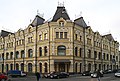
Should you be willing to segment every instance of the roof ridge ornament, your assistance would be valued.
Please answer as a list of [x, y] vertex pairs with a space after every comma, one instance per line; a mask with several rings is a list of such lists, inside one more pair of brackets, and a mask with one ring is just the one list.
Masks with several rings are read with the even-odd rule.
[[63, 3], [60, 3], [58, 0], [58, 6], [60, 7], [64, 7], [64, 0]]
[[75, 19], [83, 17], [82, 16], [82, 11], [80, 11], [80, 12], [77, 16], [75, 13]]
[[40, 14], [38, 9], [37, 11], [37, 15], [43, 18], [44, 17], [44, 13]]

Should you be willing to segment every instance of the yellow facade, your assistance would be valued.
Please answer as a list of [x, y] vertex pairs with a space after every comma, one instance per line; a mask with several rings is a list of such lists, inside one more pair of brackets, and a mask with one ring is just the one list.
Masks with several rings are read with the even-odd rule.
[[8, 36], [2, 37], [1, 35], [0, 42], [0, 58], [1, 56], [0, 64], [1, 66], [0, 71], [2, 72], [6, 72], [9, 70], [21, 70], [27, 72], [35, 72], [48, 73], [51, 71], [64, 71], [69, 72], [80, 73], [86, 70], [95, 71], [93, 70], [102, 69], [102, 70], [109, 69], [115, 69], [119, 68], [119, 44], [117, 41], [108, 39], [110, 38], [107, 37], [112, 35], [105, 35], [103, 36], [98, 33], [100, 32], [93, 32], [90, 26], [85, 27], [81, 26], [70, 20], [67, 20], [61, 17], [56, 21], [45, 22], [42, 24], [37, 26], [33, 26], [29, 25], [26, 29], [22, 30], [21, 29], [16, 32], [12, 34], [8, 34]]

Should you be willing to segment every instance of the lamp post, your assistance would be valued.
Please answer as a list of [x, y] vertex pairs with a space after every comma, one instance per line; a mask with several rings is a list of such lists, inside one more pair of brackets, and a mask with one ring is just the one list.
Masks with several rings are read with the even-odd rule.
[[22, 57], [23, 59], [23, 69], [22, 69], [24, 73], [24, 60], [25, 56], [24, 52]]
[[[4, 62], [2, 65], [2, 63], [0, 65], [0, 71], [1, 69], [3, 74], [3, 66]], [[3, 58], [1, 56], [0, 58], [0, 62], [1, 62], [3, 62]]]

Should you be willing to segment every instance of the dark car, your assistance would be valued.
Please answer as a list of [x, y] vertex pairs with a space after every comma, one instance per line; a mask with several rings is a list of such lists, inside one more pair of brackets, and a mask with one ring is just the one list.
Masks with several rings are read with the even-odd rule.
[[6, 75], [2, 73], [0, 73], [0, 81], [6, 81], [8, 79], [7, 75]]
[[20, 76], [21, 77], [25, 77], [27, 74], [19, 70], [9, 70], [7, 73], [7, 75], [12, 77], [16, 77]]
[[106, 74], [114, 72], [110, 69], [106, 69], [108, 70], [104, 70], [103, 73]]
[[69, 73], [65, 72], [53, 72], [55, 73], [51, 73], [50, 76], [51, 79], [55, 78], [59, 79], [60, 78], [65, 78], [69, 77]]
[[82, 74], [82, 76], [90, 76], [91, 74], [91, 72], [89, 71], [84, 71]]

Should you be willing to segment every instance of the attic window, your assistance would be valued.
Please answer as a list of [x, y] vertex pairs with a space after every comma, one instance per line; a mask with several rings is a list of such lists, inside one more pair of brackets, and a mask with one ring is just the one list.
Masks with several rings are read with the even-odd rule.
[[64, 23], [65, 22], [61, 21], [59, 22], [59, 26], [64, 27]]
[[63, 7], [62, 13], [66, 13], [65, 7], [64, 9]]

